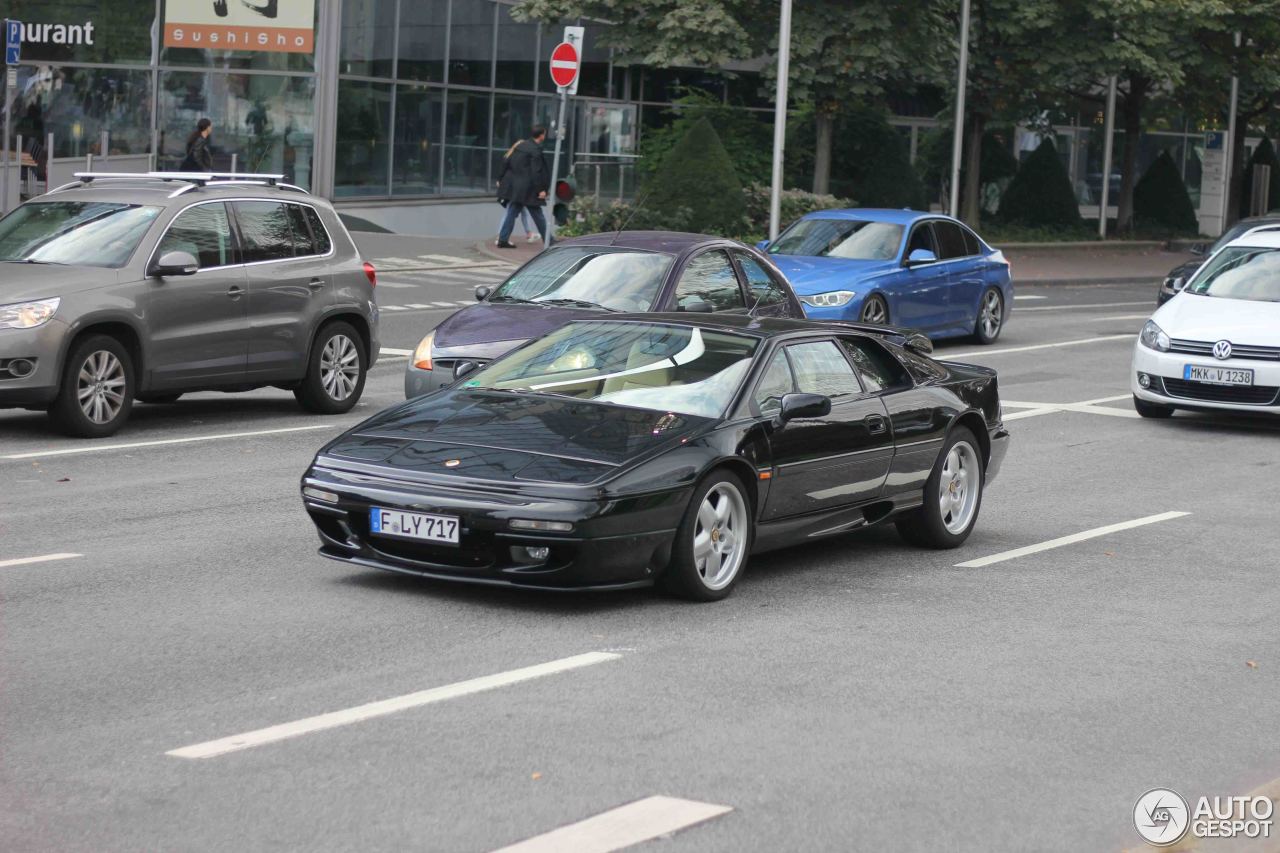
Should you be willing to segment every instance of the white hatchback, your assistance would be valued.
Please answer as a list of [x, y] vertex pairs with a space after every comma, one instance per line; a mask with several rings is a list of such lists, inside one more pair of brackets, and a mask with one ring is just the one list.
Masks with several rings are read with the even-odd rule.
[[1265, 227], [1245, 234], [1220, 249], [1198, 270], [1182, 291], [1160, 308], [1145, 325], [1134, 348], [1130, 380], [1136, 408], [1143, 417], [1168, 418], [1175, 409], [1226, 410], [1280, 414], [1280, 230]]

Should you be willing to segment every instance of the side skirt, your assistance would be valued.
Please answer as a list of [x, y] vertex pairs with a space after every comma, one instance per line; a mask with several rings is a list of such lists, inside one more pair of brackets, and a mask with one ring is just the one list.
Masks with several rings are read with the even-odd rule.
[[752, 553], [760, 553], [813, 541], [865, 528], [890, 519], [921, 505], [922, 495], [916, 494], [892, 499], [884, 499], [853, 507], [844, 507], [764, 522], [758, 525]]

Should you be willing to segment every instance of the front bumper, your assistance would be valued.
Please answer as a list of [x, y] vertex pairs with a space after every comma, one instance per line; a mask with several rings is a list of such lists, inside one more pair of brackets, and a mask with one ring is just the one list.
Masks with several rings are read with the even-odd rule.
[[[0, 408], [45, 406], [55, 398], [58, 392], [60, 363], [63, 343], [66, 339], [67, 325], [55, 317], [43, 325], [33, 329], [0, 329]], [[16, 360], [34, 363], [36, 369], [28, 375], [19, 377], [12, 374], [7, 366]]]
[[[303, 486], [313, 486], [339, 495], [336, 505], [303, 496], [304, 504], [321, 540], [320, 554], [336, 561], [423, 577], [534, 589], [567, 590], [621, 589], [651, 585], [669, 562], [672, 538], [687, 497], [674, 493], [630, 501], [553, 499], [523, 495], [507, 489], [484, 490], [382, 480], [315, 467], [303, 478]], [[374, 506], [459, 517], [461, 542], [455, 546], [370, 533], [369, 512]], [[512, 517], [573, 522], [574, 530], [565, 534], [511, 530]], [[535, 564], [522, 554], [525, 547], [547, 547], [550, 556]]]
[[[1184, 353], [1161, 353], [1135, 342], [1130, 381], [1132, 393], [1141, 400], [1177, 408], [1280, 414], [1280, 362], [1232, 358], [1224, 360]], [[1186, 365], [1248, 369], [1254, 372], [1254, 385], [1246, 387], [1220, 386], [1183, 380]], [[1143, 389], [1138, 380], [1138, 373], [1146, 373], [1151, 379], [1151, 386]]]

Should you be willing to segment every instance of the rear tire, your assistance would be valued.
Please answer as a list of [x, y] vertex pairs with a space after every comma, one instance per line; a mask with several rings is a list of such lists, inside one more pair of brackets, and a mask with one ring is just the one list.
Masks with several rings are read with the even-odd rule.
[[920, 508], [896, 521], [897, 529], [904, 540], [913, 545], [935, 549], [950, 549], [958, 547], [968, 538], [978, 518], [985, 484], [985, 468], [979, 443], [967, 427], [956, 427], [950, 433], [924, 487], [924, 503]]
[[675, 536], [671, 561], [660, 580], [660, 584], [668, 593], [701, 602], [720, 600], [728, 596], [745, 569], [753, 541], [754, 528], [751, 504], [741, 480], [728, 470], [718, 470], [704, 479], [695, 490]]
[[351, 410], [360, 399], [365, 384], [367, 369], [363, 338], [349, 323], [335, 322], [323, 327], [317, 335], [312, 348], [306, 376], [294, 393], [300, 405], [308, 411], [320, 414], [342, 414]]
[[135, 383], [132, 359], [126, 347], [117, 338], [96, 333], [78, 342], [69, 354], [63, 369], [59, 392], [47, 411], [55, 427], [68, 435], [89, 438], [99, 438], [114, 434], [128, 419], [133, 404]]
[[998, 338], [1002, 330], [1005, 313], [1005, 309], [1003, 296], [998, 288], [991, 287], [984, 291], [979, 304], [978, 316], [974, 327], [974, 337], [978, 343], [985, 345], [993, 344]]
[[1172, 407], [1146, 401], [1134, 395], [1133, 400], [1134, 408], [1142, 418], [1161, 419], [1166, 419], [1171, 417], [1174, 413], [1175, 409]]

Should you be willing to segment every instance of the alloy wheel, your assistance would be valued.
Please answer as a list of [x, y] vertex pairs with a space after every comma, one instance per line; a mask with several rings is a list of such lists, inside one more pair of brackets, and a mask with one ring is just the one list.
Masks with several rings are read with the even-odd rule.
[[978, 456], [972, 445], [965, 441], [959, 441], [952, 446], [944, 459], [939, 482], [939, 501], [941, 520], [949, 533], [958, 534], [964, 532], [972, 521], [977, 508], [981, 482], [981, 469]]
[[336, 402], [344, 401], [353, 393], [359, 382], [360, 368], [360, 355], [356, 344], [346, 335], [339, 334], [333, 336], [326, 342], [321, 357], [321, 383], [327, 395]]
[[887, 313], [883, 302], [877, 298], [869, 298], [863, 306], [861, 321], [867, 323], [881, 325], [887, 323]]
[[722, 589], [733, 581], [744, 561], [749, 538], [747, 528], [748, 520], [745, 502], [740, 491], [731, 483], [721, 482], [708, 491], [699, 507], [693, 538], [694, 565], [703, 584], [710, 590]]
[[993, 339], [1000, 329], [1002, 320], [1002, 301], [998, 292], [994, 290], [989, 290], [983, 300], [980, 321], [983, 334], [987, 339]]
[[77, 379], [77, 396], [80, 407], [85, 416], [95, 424], [101, 425], [109, 423], [117, 417], [125, 403], [126, 377], [124, 366], [114, 353], [104, 350], [99, 350], [90, 354], [83, 363]]

